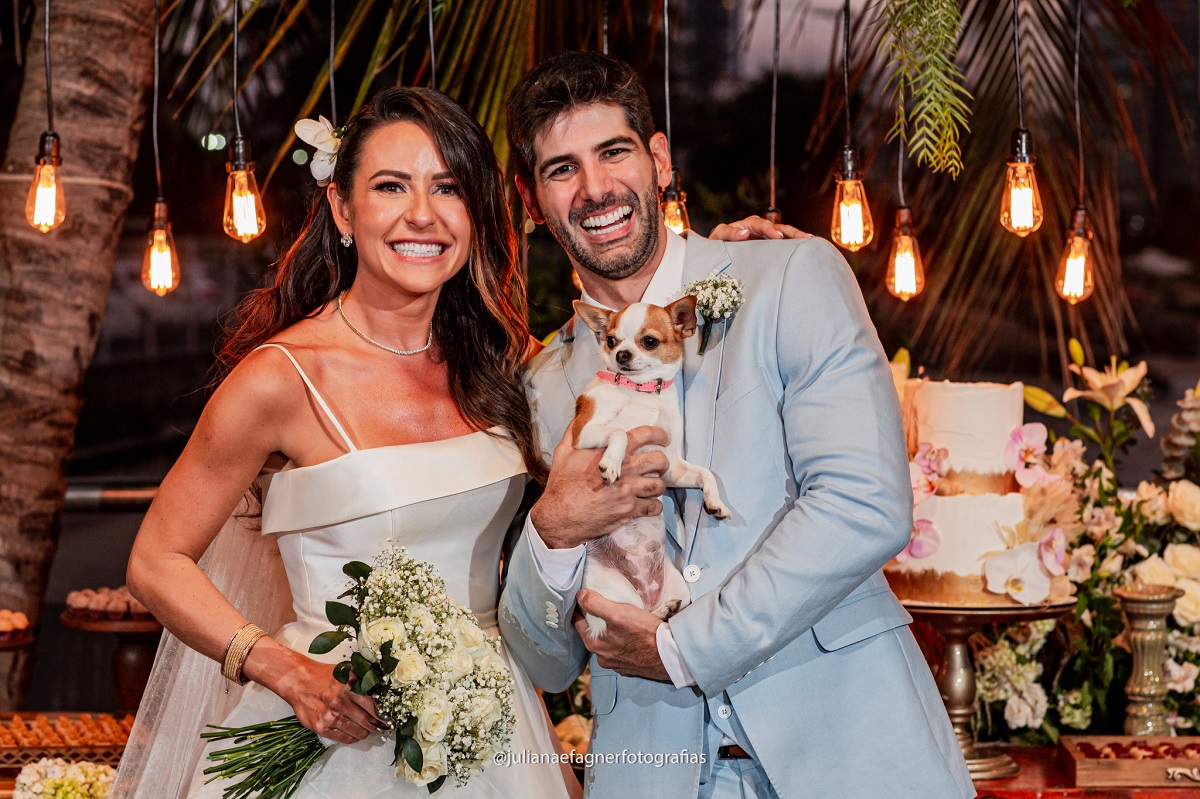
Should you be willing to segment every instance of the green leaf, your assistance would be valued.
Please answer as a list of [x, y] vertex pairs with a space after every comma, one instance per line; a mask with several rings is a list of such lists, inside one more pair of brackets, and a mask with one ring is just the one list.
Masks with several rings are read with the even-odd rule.
[[372, 567], [365, 563], [358, 561], [352, 561], [345, 564], [342, 569], [343, 573], [355, 580], [364, 580], [368, 578], [372, 572]]
[[373, 668], [373, 664], [357, 651], [351, 655], [351, 661], [352, 667], [356, 675], [361, 678]]
[[411, 737], [415, 736], [416, 718], [411, 718], [399, 728], [398, 733], [401, 737]]
[[427, 785], [428, 792], [431, 794], [437, 791], [442, 785], [445, 782], [447, 775], [443, 775]]
[[348, 684], [350, 675], [352, 672], [351, 663], [348, 661], [342, 661], [335, 666], [333, 673], [334, 678], [339, 682], [343, 684]]
[[312, 654], [324, 654], [331, 651], [349, 637], [349, 633], [342, 631], [328, 631], [315, 637], [310, 646], [308, 651]]
[[379, 665], [383, 674], [389, 674], [393, 672], [398, 665], [398, 659], [392, 655], [393, 641], [387, 641], [380, 647], [380, 658]]
[[379, 672], [376, 668], [372, 667], [356, 682], [351, 691], [367, 697], [381, 681], [381, 676]]
[[406, 762], [413, 771], [419, 774], [423, 766], [423, 754], [419, 745], [414, 738], [410, 737], [404, 739], [402, 747], [402, 753]]
[[358, 614], [356, 610], [350, 606], [336, 601], [327, 601], [325, 607], [327, 617], [332, 624], [339, 626], [356, 626], [358, 621]]

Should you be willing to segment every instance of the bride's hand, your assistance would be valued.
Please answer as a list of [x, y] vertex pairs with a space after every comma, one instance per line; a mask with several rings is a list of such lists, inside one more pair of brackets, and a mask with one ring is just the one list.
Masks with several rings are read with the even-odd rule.
[[274, 690], [291, 705], [301, 724], [323, 737], [347, 744], [359, 742], [385, 725], [375, 714], [373, 701], [368, 697], [353, 693], [350, 688], [334, 679], [331, 666], [300, 655], [293, 666]]

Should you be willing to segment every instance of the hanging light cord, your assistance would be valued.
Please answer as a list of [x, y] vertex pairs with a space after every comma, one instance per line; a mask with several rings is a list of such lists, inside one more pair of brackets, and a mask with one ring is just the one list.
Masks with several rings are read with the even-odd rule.
[[428, 0], [428, 23], [430, 54], [430, 62], [431, 88], [437, 89], [436, 70], [436, 57], [434, 35], [434, 21], [433, 17], [434, 11], [434, 5], [433, 0]]
[[1016, 77], [1017, 101], [1019, 121], [1019, 128], [1023, 130], [1025, 126], [1023, 112], [1023, 96], [1020, 41], [1019, 32], [1020, 25], [1019, 16], [1019, 0], [1013, 0], [1013, 31]]
[[338, 125], [337, 116], [337, 108], [334, 79], [336, 36], [336, 20], [335, 16], [336, 0], [330, 0], [330, 13], [329, 74], [329, 86], [331, 109], [331, 124], [336, 129]]
[[899, 207], [905, 207], [907, 204], [904, 192], [903, 178], [904, 152], [904, 141], [902, 137], [899, 140], [898, 172], [897, 183], [899, 202]]
[[666, 132], [668, 143], [668, 151], [670, 151], [672, 139], [671, 132], [670, 89], [670, 48], [669, 41], [670, 37], [668, 0], [663, 0], [664, 60], [664, 79], [665, 113]]
[[602, 51], [604, 55], [609, 55], [609, 0], [603, 0], [603, 29]]
[[44, 56], [46, 79], [46, 91], [48, 126], [48, 130], [54, 131], [53, 108], [51, 82], [50, 32], [50, 0], [46, 0], [45, 4], [44, 35]]
[[155, 0], [154, 10], [155, 14], [154, 45], [153, 76], [152, 127], [152, 139], [157, 187], [157, 196], [160, 200], [164, 197], [159, 145], [158, 129], [159, 92], [160, 74], [161, 4], [161, 0]]
[[775, 166], [776, 152], [777, 100], [780, 46], [780, 0], [775, 0], [774, 7], [773, 69], [772, 76], [771, 121], [770, 144], [770, 164], [769, 168], [770, 196], [769, 205], [773, 210], [776, 206], [776, 170]]
[[240, 138], [242, 137], [238, 107], [238, 96], [239, 92], [238, 79], [238, 49], [240, 18], [240, 0], [233, 0], [233, 74], [233, 106], [236, 136]]
[[845, 0], [843, 15], [843, 76], [845, 96], [846, 136], [846, 146], [852, 146], [852, 137], [850, 103], [849, 72], [850, 15], [850, 0]]
[[1084, 161], [1083, 140], [1081, 122], [1081, 111], [1079, 78], [1080, 74], [1080, 52], [1083, 0], [1077, 0], [1076, 6], [1074, 64], [1074, 99], [1075, 123], [1077, 135], [1079, 170], [1079, 186], [1078, 191], [1079, 205], [1084, 205]]

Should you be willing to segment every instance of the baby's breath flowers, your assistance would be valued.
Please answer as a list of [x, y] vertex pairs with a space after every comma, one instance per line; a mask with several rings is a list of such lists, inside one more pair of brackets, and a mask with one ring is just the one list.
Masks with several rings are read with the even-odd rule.
[[697, 299], [696, 312], [704, 318], [698, 349], [699, 354], [704, 355], [713, 326], [719, 320], [730, 318], [740, 307], [745, 299], [740, 282], [731, 276], [713, 273], [705, 279], [688, 284], [683, 291], [684, 296], [695, 295]]
[[[354, 677], [353, 692], [373, 697], [377, 714], [392, 726], [386, 734], [395, 735], [395, 776], [436, 792], [449, 776], [460, 786], [489, 764], [507, 746], [515, 720], [512, 709], [513, 681], [496, 641], [483, 632], [472, 613], [446, 595], [444, 582], [431, 565], [411, 557], [404, 548], [391, 548], [377, 556], [374, 567], [355, 561], [342, 568], [353, 581], [342, 597], [351, 597], [354, 606], [334, 601], [326, 602], [326, 616], [340, 629], [320, 634], [309, 647], [312, 653], [325, 654], [353, 637], [357, 646], [348, 659], [334, 666], [334, 677], [346, 684]], [[325, 746], [294, 717], [236, 729], [218, 728], [202, 737], [213, 740], [233, 740], [235, 746], [208, 755], [216, 764], [204, 770], [215, 779], [246, 775], [238, 784], [226, 790], [226, 799], [256, 795], [270, 799], [285, 799], [293, 794], [308, 769], [320, 756]]]

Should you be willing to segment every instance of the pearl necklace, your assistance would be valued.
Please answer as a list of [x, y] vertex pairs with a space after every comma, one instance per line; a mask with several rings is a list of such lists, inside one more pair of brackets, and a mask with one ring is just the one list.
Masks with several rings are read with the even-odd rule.
[[342, 292], [337, 299], [337, 307], [339, 314], [344, 322], [354, 333], [367, 342], [377, 347], [395, 354], [405, 356], [411, 356], [425, 352], [431, 347], [433, 340], [432, 326], [430, 329], [427, 342], [423, 347], [411, 350], [404, 350], [391, 347], [372, 339], [353, 325], [345, 314], [342, 305], [342, 298], [346, 292]]

